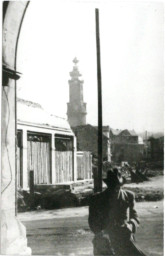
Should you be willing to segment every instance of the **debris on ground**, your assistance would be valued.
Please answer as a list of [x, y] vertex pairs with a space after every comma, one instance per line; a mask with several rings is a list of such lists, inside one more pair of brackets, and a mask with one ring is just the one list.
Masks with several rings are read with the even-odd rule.
[[[68, 207], [86, 206], [89, 204], [89, 200], [90, 196], [94, 193], [94, 187], [93, 182], [89, 183], [83, 185], [83, 181], [82, 183], [76, 184], [72, 190], [67, 187], [55, 187], [54, 185], [50, 186], [45, 186], [45, 188], [34, 192], [33, 196], [30, 195], [30, 192], [22, 190], [18, 190], [18, 199], [17, 203], [18, 207], [18, 212], [34, 210], [49, 209], [58, 209]], [[132, 190], [135, 194], [136, 200], [137, 202], [150, 201], [157, 201], [163, 199], [164, 195], [163, 182], [163, 176], [156, 176], [158, 177], [153, 177], [148, 181], [137, 183], [126, 183], [123, 187], [123, 189]], [[104, 184], [103, 189], [107, 188]]]

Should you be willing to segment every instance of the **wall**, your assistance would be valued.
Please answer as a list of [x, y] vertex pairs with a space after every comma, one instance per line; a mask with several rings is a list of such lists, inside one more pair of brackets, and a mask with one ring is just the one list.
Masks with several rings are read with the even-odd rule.
[[142, 160], [143, 156], [144, 146], [143, 144], [127, 144], [119, 143], [117, 144], [112, 144], [112, 161], [119, 163], [122, 163], [120, 162], [125, 161], [131, 164], [131, 163], [136, 162]]
[[86, 103], [81, 103], [81, 105], [79, 101], [79, 104], [67, 103], [67, 109], [68, 121], [71, 127], [74, 127], [80, 125], [85, 125], [86, 123]]
[[[98, 154], [98, 131], [94, 127], [90, 125], [85, 125], [87, 126], [81, 126], [73, 128], [73, 132], [74, 131], [77, 138], [77, 150], [80, 151], [89, 151], [96, 155]], [[104, 135], [103, 138], [103, 158], [107, 157], [108, 149], [108, 137], [107, 139]]]
[[164, 137], [160, 137], [162, 138], [152, 138], [150, 139], [151, 151], [151, 159], [156, 161], [161, 160], [165, 159], [164, 158]]
[[[23, 181], [23, 187], [24, 191], [29, 189], [28, 182], [28, 177], [27, 173], [29, 164], [29, 161], [27, 161], [27, 156], [29, 155], [28, 150], [28, 134], [32, 134], [37, 136], [40, 135], [50, 136], [50, 140], [51, 148], [50, 146], [51, 170], [51, 183], [54, 184], [58, 182], [57, 177], [57, 168], [59, 172], [60, 165], [57, 163], [57, 159], [58, 159], [60, 163], [64, 162], [64, 156], [60, 158], [59, 152], [57, 157], [56, 152], [55, 137], [57, 141], [57, 137], [64, 138], [68, 137], [73, 139], [72, 140], [72, 152], [68, 153], [70, 154], [69, 158], [70, 160], [71, 157], [72, 161], [70, 169], [70, 173], [72, 176], [72, 180], [76, 180], [76, 175], [77, 177], [76, 170], [76, 165], [77, 167], [76, 158], [76, 154], [77, 150], [76, 143], [76, 138], [73, 133], [71, 129], [67, 131], [60, 131], [60, 128], [54, 129], [51, 127], [44, 127], [40, 126], [35, 128], [35, 124], [27, 124], [29, 125], [19, 122], [18, 123], [17, 127], [21, 132], [22, 130], [22, 139], [23, 145], [22, 149], [23, 161], [23, 175], [22, 173]], [[37, 153], [37, 159], [39, 155]], [[66, 167], [69, 168], [69, 166]]]
[[80, 151], [78, 152], [77, 153], [77, 180], [92, 179], [92, 156], [90, 152], [84, 151]]
[[118, 136], [113, 136], [111, 137], [112, 143], [138, 143], [138, 136], [131, 136], [127, 135], [129, 136], [121, 135], [116, 135]]

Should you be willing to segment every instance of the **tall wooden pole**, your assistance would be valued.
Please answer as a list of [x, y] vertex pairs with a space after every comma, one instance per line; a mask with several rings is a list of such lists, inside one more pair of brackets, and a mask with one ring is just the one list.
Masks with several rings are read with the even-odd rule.
[[99, 10], [95, 8], [96, 29], [96, 42], [97, 60], [97, 72], [98, 90], [98, 175], [97, 190], [101, 192], [102, 190], [102, 87], [101, 70], [100, 51], [100, 42], [99, 23]]

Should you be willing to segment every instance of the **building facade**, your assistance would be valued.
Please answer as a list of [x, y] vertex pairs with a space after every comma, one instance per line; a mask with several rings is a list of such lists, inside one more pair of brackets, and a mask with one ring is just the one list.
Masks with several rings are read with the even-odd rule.
[[150, 150], [150, 154], [151, 160], [156, 161], [163, 161], [164, 159], [164, 136], [162, 136], [158, 138], [150, 137], [148, 140], [150, 147], [149, 146]]
[[37, 185], [46, 184], [44, 185], [55, 184], [77, 181], [77, 169], [76, 165], [77, 161], [76, 157], [76, 138], [69, 125], [66, 120], [49, 114], [44, 111], [40, 105], [32, 102], [22, 100], [18, 100], [17, 129], [17, 185], [25, 190], [29, 189], [30, 175], [30, 170], [34, 171], [34, 184]]
[[[74, 127], [72, 128], [74, 132], [77, 139], [77, 150], [82, 151], [86, 151], [91, 152], [93, 156], [97, 157], [98, 155], [98, 132], [97, 128], [89, 124], [86, 125], [85, 125]], [[103, 134], [102, 148], [103, 150], [103, 159], [105, 159], [107, 160], [110, 153], [110, 145], [109, 138]]]
[[112, 150], [112, 161], [113, 161], [120, 164], [122, 162], [128, 162], [130, 163], [137, 162], [143, 159], [144, 149], [144, 144], [142, 138], [136, 134], [134, 130], [132, 131], [126, 130], [128, 129], [122, 130], [115, 130], [110, 128], [111, 152]]

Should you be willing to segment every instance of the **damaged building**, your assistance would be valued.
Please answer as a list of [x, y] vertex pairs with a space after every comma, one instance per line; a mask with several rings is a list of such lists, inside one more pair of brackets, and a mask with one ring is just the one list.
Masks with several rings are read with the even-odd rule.
[[16, 102], [18, 106], [17, 123], [17, 186], [25, 190], [29, 188], [30, 177], [29, 174], [32, 169], [34, 172], [34, 184], [42, 184], [46, 185], [51, 184], [56, 184], [76, 181], [77, 177], [76, 164], [76, 138], [68, 123], [65, 119], [52, 115], [44, 111], [42, 107], [38, 104], [20, 99]]

